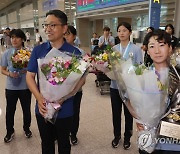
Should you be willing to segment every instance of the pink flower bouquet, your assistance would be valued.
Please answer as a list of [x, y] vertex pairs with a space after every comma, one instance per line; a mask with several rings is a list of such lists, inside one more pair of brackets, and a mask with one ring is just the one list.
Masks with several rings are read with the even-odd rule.
[[47, 106], [48, 112], [44, 119], [46, 119], [51, 121], [52, 118], [54, 118], [54, 113], [61, 108], [60, 104], [58, 104], [58, 100], [67, 95], [72, 91], [85, 72], [88, 67], [88, 63], [74, 55], [69, 55], [54, 48], [46, 55], [46, 57], [42, 59], [38, 59], [39, 75], [40, 92], [41, 92], [43, 96], [47, 101]]
[[92, 56], [92, 62], [91, 62], [94, 67], [98, 70], [106, 74], [110, 79], [115, 80], [114, 74], [112, 69], [112, 65], [111, 65], [109, 57], [117, 59], [121, 60], [120, 59], [121, 57], [120, 52], [113, 51], [112, 49], [106, 49], [108, 50], [104, 50], [103, 52], [96, 55]]

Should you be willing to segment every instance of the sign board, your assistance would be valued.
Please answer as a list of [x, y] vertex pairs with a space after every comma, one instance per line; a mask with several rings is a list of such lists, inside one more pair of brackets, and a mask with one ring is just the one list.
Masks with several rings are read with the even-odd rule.
[[149, 25], [154, 28], [157, 29], [159, 28], [160, 24], [160, 18], [161, 4], [161, 0], [150, 0], [149, 11]]
[[100, 9], [110, 7], [121, 5], [129, 4], [131, 3], [135, 3], [140, 2], [147, 1], [149, 0], [78, 0], [76, 1], [77, 7], [77, 13], [88, 11]]
[[58, 7], [57, 2], [57, 0], [46, 0], [46, 1], [42, 3], [43, 7], [43, 11], [46, 11], [56, 9]]

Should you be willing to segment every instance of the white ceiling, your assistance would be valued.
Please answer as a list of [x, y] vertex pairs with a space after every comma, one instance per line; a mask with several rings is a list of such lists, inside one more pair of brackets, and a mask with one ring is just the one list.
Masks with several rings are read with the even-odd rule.
[[14, 2], [18, 0], [0, 0], [0, 10], [1, 10], [9, 5]]

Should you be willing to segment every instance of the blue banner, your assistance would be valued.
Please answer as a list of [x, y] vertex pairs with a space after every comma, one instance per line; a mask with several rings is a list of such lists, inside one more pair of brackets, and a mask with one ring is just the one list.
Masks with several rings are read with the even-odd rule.
[[161, 5], [161, 0], [150, 0], [149, 11], [149, 25], [154, 28], [157, 29], [160, 27], [160, 19]]

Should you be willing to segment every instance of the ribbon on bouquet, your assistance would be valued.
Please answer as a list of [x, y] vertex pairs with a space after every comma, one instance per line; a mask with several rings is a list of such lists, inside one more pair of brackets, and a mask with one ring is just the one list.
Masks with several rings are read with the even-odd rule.
[[57, 102], [50, 102], [47, 100], [45, 100], [47, 111], [47, 112], [44, 118], [48, 121], [52, 123], [53, 125], [55, 123], [58, 113], [59, 109], [61, 109], [61, 105]]
[[59, 101], [51, 102], [47, 101], [49, 100], [45, 100], [46, 104], [46, 105], [51, 104], [52, 107], [56, 110], [61, 108], [61, 105], [57, 102]]

